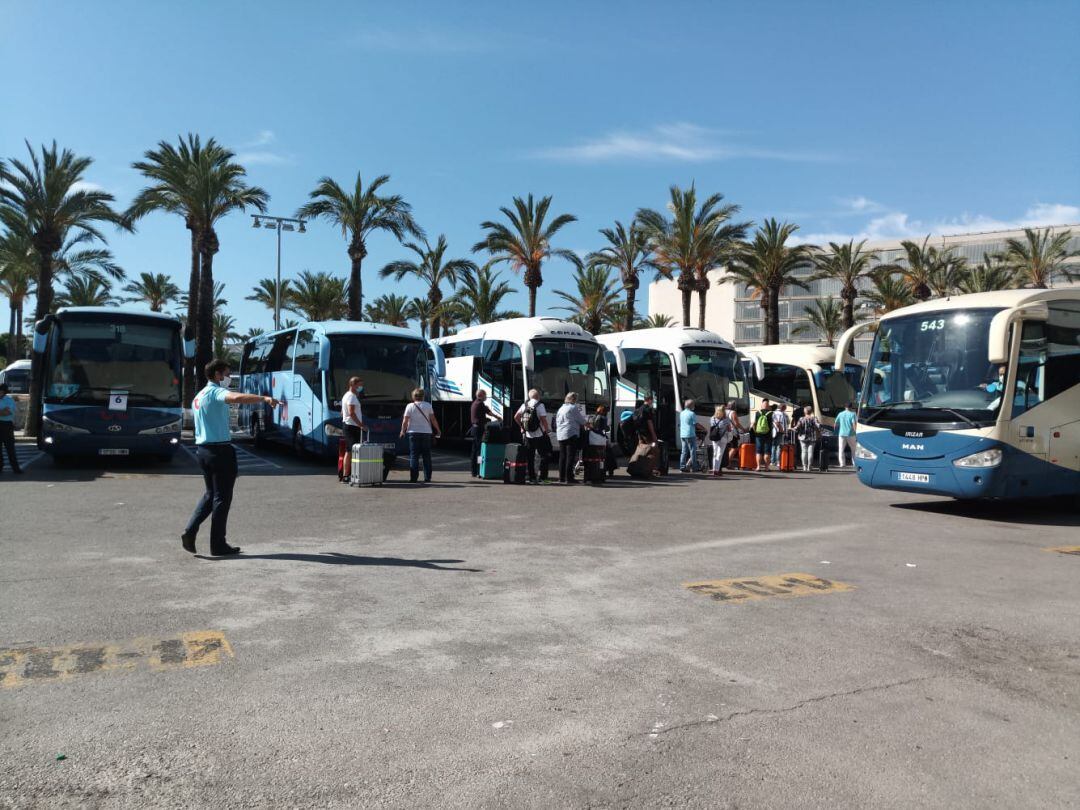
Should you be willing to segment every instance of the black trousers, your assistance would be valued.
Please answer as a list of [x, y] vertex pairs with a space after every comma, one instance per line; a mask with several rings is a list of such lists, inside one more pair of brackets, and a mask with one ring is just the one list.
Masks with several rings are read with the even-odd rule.
[[549, 456], [548, 452], [550, 445], [547, 436], [533, 437], [525, 437], [527, 461], [527, 475], [529, 480], [537, 481], [535, 456], [539, 456], [539, 478], [547, 481], [549, 468]]
[[560, 482], [570, 481], [574, 481], [573, 471], [577, 460], [578, 452], [580, 445], [580, 436], [576, 436], [570, 439], [560, 441], [559, 476]]
[[474, 424], [472, 428], [473, 432], [472, 441], [471, 468], [471, 475], [478, 478], [480, 471], [480, 464], [479, 460], [482, 448], [483, 430], [483, 426], [479, 424]]
[[[17, 471], [21, 470], [16, 453], [14, 435], [14, 422], [0, 421], [0, 444], [7, 455], [8, 460], [13, 470]], [[3, 453], [0, 451], [0, 469], [3, 469]]]
[[186, 530], [186, 534], [196, 535], [202, 523], [212, 515], [210, 544], [211, 554], [222, 554], [227, 546], [226, 537], [228, 516], [232, 500], [234, 487], [238, 472], [235, 450], [230, 443], [201, 445], [197, 447], [197, 458], [203, 473], [205, 490], [193, 513]]

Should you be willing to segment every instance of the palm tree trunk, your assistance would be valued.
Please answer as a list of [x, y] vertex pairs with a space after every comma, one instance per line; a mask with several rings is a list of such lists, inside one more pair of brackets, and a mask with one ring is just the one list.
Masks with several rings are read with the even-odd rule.
[[681, 291], [682, 295], [682, 314], [683, 326], [688, 327], [691, 325], [691, 310], [692, 290], [688, 289], [684, 289]]
[[[26, 436], [38, 436], [40, 431], [42, 402], [44, 385], [44, 355], [34, 351], [32, 355], [30, 397], [25, 428]], [[54, 250], [48, 250], [38, 247], [40, 259], [36, 293], [35, 323], [43, 319], [51, 310], [54, 298], [53, 283], [53, 264]]]
[[199, 388], [206, 386], [205, 365], [213, 359], [213, 329], [214, 301], [213, 258], [218, 248], [216, 233], [209, 228], [200, 241], [201, 268], [199, 286], [199, 302], [196, 335], [196, 380]]
[[701, 287], [698, 292], [699, 299], [698, 302], [698, 329], [705, 330], [706, 316], [706, 304], [707, 288]]
[[348, 294], [348, 320], [359, 321], [363, 319], [362, 261], [367, 256], [366, 245], [360, 240], [354, 240], [350, 245], [348, 252], [350, 257], [351, 264]]
[[626, 302], [626, 314], [624, 326], [625, 331], [630, 331], [634, 328], [635, 316], [636, 290], [636, 286], [628, 286], [625, 288]]
[[779, 308], [779, 301], [780, 287], [770, 286], [767, 291], [769, 305], [766, 312], [766, 339], [765, 343], [770, 345], [780, 343], [780, 337], [779, 320], [778, 316]]
[[[188, 306], [185, 333], [185, 339], [191, 339], [197, 331], [200, 276], [199, 234], [196, 229], [191, 228], [191, 263], [188, 292]], [[193, 357], [184, 359], [184, 406], [190, 409], [197, 389], [197, 376], [195, 372], [196, 359]]]
[[432, 306], [432, 315], [430, 319], [430, 328], [429, 333], [432, 340], [437, 339], [441, 335], [440, 325], [440, 321], [438, 313], [442, 300], [441, 290], [437, 286], [433, 286], [429, 291], [429, 300]]
[[842, 311], [843, 327], [844, 331], [850, 328], [854, 325], [854, 301], [856, 293], [855, 289], [847, 290], [845, 289], [842, 293], [843, 307]]
[[528, 317], [535, 317], [536, 309], [536, 300], [537, 290], [536, 286], [529, 285], [528, 290]]
[[13, 298], [9, 303], [9, 308], [10, 314], [7, 347], [7, 359], [9, 364], [18, 358], [17, 354], [18, 348], [16, 333], [16, 320], [18, 311], [18, 307]]

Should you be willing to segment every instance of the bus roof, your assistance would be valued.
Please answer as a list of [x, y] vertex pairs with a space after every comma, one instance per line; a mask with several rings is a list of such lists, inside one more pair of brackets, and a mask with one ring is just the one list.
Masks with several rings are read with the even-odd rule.
[[1043, 300], [1061, 300], [1080, 301], [1080, 286], [1054, 289], [1019, 289], [977, 293], [933, 299], [891, 311], [883, 316], [881, 321], [912, 314], [962, 309], [1009, 309]]
[[147, 318], [154, 318], [173, 322], [179, 324], [180, 320], [177, 316], [171, 314], [153, 311], [148, 308], [100, 306], [88, 306], [84, 307], [62, 307], [57, 310], [56, 316], [61, 319], [67, 317], [85, 314], [98, 314], [120, 316], [135, 316]]
[[301, 330], [311, 330], [317, 333], [327, 335], [379, 335], [410, 338], [423, 342], [424, 338], [415, 330], [386, 324], [358, 321], [333, 320], [329, 321], [311, 321], [298, 324], [294, 326], [272, 332], [264, 333], [253, 338], [247, 342], [259, 341], [275, 337], [279, 334]]
[[498, 340], [521, 343], [536, 339], [566, 339], [586, 341], [592, 343], [596, 340], [593, 335], [577, 324], [552, 317], [524, 317], [465, 327], [455, 334], [436, 340], [440, 345], [475, 339]]
[[597, 341], [608, 348], [620, 347], [624, 348], [653, 349], [670, 352], [676, 349], [685, 349], [693, 347], [705, 347], [734, 349], [733, 345], [714, 332], [688, 327], [676, 327], [666, 328], [660, 327], [603, 334], [596, 337]]
[[[738, 349], [742, 353], [759, 357], [763, 363], [774, 363], [787, 364], [805, 368], [814, 367], [823, 364], [827, 364], [831, 367], [836, 359], [836, 348], [806, 344], [773, 344], [769, 345], [743, 346]], [[845, 362], [855, 365], [864, 365], [861, 361], [849, 355]]]

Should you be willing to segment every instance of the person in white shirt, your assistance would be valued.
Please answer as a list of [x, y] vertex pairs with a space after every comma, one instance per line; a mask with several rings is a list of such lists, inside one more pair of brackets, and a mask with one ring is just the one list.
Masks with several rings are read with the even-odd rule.
[[581, 439], [581, 431], [587, 424], [585, 417], [577, 403], [578, 398], [576, 392], [569, 392], [564, 399], [564, 403], [559, 409], [556, 416], [557, 439], [560, 445], [559, 476], [560, 484], [576, 484], [573, 474]]
[[548, 435], [550, 430], [546, 410], [540, 399], [540, 392], [534, 388], [528, 392], [529, 399], [521, 405], [514, 416], [514, 420], [522, 430], [527, 448], [527, 475], [530, 483], [537, 483], [535, 455], [539, 454], [540, 481], [548, 481], [550, 442]]
[[410, 483], [416, 483], [419, 477], [419, 466], [422, 458], [424, 469], [424, 483], [430, 483], [432, 476], [431, 446], [433, 438], [441, 436], [441, 430], [430, 403], [424, 401], [425, 391], [421, 387], [412, 391], [412, 402], [405, 408], [400, 435], [403, 437], [407, 436], [410, 456]]
[[780, 455], [781, 445], [790, 426], [790, 417], [788, 413], [786, 404], [780, 403], [777, 409], [772, 413], [773, 433], [772, 462], [774, 466], [778, 466], [780, 462]]
[[[362, 443], [364, 424], [359, 396], [364, 387], [362, 379], [356, 375], [348, 379], [348, 388], [341, 400], [341, 411], [343, 427], [343, 433], [348, 453], [355, 444]], [[350, 476], [346, 465], [340, 472], [339, 478], [344, 481]]]

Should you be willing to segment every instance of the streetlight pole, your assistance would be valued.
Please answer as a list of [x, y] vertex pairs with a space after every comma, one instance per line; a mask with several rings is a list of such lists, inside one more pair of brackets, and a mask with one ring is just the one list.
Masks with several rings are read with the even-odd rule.
[[280, 330], [281, 294], [281, 234], [283, 230], [293, 232], [306, 233], [305, 221], [298, 219], [270, 216], [260, 214], [252, 215], [254, 228], [267, 228], [276, 230], [277, 246], [276, 279], [274, 309], [274, 331]]

